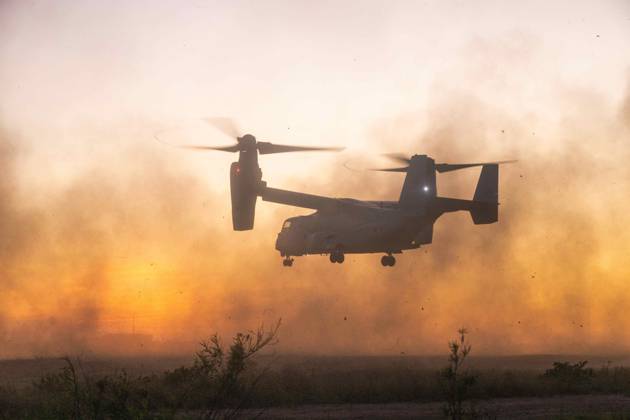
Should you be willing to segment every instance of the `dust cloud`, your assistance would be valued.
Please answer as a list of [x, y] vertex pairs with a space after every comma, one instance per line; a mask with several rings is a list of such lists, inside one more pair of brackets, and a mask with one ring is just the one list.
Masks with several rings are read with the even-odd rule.
[[[40, 161], [33, 161], [31, 132], [3, 118], [0, 140], [0, 357], [50, 355], [71, 352], [190, 352], [200, 340], [217, 331], [225, 335], [283, 318], [278, 351], [327, 354], [424, 354], [441, 352], [458, 327], [467, 326], [478, 353], [622, 352], [630, 349], [630, 326], [624, 310], [630, 305], [628, 254], [630, 170], [630, 88], [619, 104], [588, 89], [563, 86], [545, 91], [553, 100], [523, 96], [513, 100], [540, 104], [540, 108], [524, 114], [520, 103], [493, 103], [482, 94], [486, 90], [516, 92], [532, 87], [527, 81], [549, 71], [545, 57], [534, 56], [540, 44], [517, 35], [514, 47], [476, 40], [465, 58], [478, 66], [462, 75], [441, 75], [422, 110], [367, 123], [371, 136], [360, 144], [362, 151], [422, 153], [450, 163], [518, 158], [518, 163], [500, 168], [500, 223], [474, 227], [467, 213], [445, 215], [436, 223], [433, 245], [401, 255], [394, 269], [381, 268], [378, 255], [348, 256], [344, 265], [332, 265], [323, 257], [298, 258], [292, 269], [283, 268], [273, 243], [283, 218], [308, 212], [259, 201], [255, 231], [231, 232], [226, 156], [206, 155], [209, 177], [221, 172], [222, 179], [202, 179], [190, 159], [166, 150], [151, 139], [161, 125], [136, 117], [132, 122], [88, 116], [84, 120], [55, 122], [71, 133], [69, 143], [85, 142], [89, 157], [77, 157], [65, 142], [39, 153]], [[317, 167], [307, 179], [269, 180], [271, 185], [321, 194], [369, 199], [397, 199], [402, 180], [401, 174], [351, 172], [341, 165], [351, 156]], [[478, 168], [439, 176], [440, 195], [467, 198], [473, 194]], [[77, 90], [77, 106], [93, 108], [89, 98]], [[279, 158], [265, 157], [260, 159], [263, 173]], [[106, 102], [103, 109], [111, 114], [118, 105]], [[83, 80], [90, 92], [97, 80]], [[553, 118], [545, 114], [553, 106]]]
[[[48, 192], [45, 198], [31, 198], [28, 185], [18, 181], [19, 163], [28, 152], [19, 149], [20, 139], [3, 130], [0, 145], [0, 263], [0, 335], [3, 357], [49, 355], [67, 352], [177, 352], [192, 349], [196, 342], [216, 331], [225, 334], [282, 318], [280, 352], [332, 354], [421, 354], [441, 352], [447, 339], [462, 325], [469, 329], [477, 350], [484, 353], [617, 352], [629, 349], [630, 335], [624, 309], [630, 305], [628, 255], [629, 129], [629, 94], [620, 106], [605, 106], [593, 96], [576, 93], [572, 98], [573, 106], [556, 126], [540, 126], [505, 114], [468, 95], [452, 94], [432, 106], [427, 127], [414, 141], [400, 142], [413, 128], [400, 125], [385, 138], [376, 124], [373, 144], [385, 148], [425, 153], [447, 161], [474, 161], [492, 158], [518, 158], [519, 163], [501, 168], [500, 224], [474, 227], [467, 214], [446, 215], [437, 222], [433, 245], [401, 256], [395, 269], [382, 269], [377, 256], [349, 256], [343, 266], [332, 265], [323, 257], [298, 258], [293, 269], [283, 268], [272, 246], [281, 218], [297, 212], [270, 204], [252, 232], [230, 232], [228, 190], [213, 191], [182, 166], [147, 148], [128, 148], [84, 171], [66, 186]], [[339, 168], [342, 158], [314, 188], [334, 185], [335, 196], [356, 196], [355, 191], [369, 181], [371, 198], [396, 198], [402, 177], [395, 174], [352, 173]], [[478, 170], [440, 176], [442, 195], [464, 197], [472, 195]]]

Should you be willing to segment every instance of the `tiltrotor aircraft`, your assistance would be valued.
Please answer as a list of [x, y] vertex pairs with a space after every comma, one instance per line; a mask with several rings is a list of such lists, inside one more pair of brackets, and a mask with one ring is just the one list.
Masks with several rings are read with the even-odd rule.
[[[399, 201], [365, 201], [348, 198], [332, 198], [273, 188], [269, 187], [262, 179], [262, 172], [258, 164], [258, 155], [302, 151], [337, 151], [341, 148], [289, 146], [258, 141], [251, 134], [239, 135], [232, 121], [225, 119], [208, 119], [208, 121], [236, 140], [236, 144], [221, 147], [205, 146], [182, 146], [194, 150], [214, 150], [239, 153], [238, 162], [231, 163], [230, 178], [233, 230], [253, 230], [257, 198], [271, 202], [316, 210], [313, 214], [288, 218], [283, 224], [276, 241], [276, 247], [283, 259], [283, 266], [291, 267], [295, 257], [312, 254], [329, 255], [331, 263], [344, 263], [344, 254], [359, 253], [383, 253], [381, 260], [383, 266], [394, 266], [396, 261], [393, 255], [432, 243], [433, 224], [444, 213], [458, 211], [469, 211], [474, 224], [490, 224], [498, 221], [498, 165], [512, 161], [458, 164], [436, 163], [431, 157], [424, 155], [415, 155], [409, 158], [399, 155], [388, 155], [406, 165], [402, 167], [375, 170], [406, 173]], [[436, 189], [436, 172], [442, 173], [477, 166], [483, 166], [472, 200], [438, 197]]]

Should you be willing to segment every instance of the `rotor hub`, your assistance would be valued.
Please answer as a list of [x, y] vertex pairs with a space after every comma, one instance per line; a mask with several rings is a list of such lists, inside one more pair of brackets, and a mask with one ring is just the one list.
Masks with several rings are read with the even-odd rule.
[[238, 141], [241, 146], [246, 147], [251, 147], [256, 145], [256, 139], [253, 135], [249, 134], [247, 134], [241, 137], [238, 137]]

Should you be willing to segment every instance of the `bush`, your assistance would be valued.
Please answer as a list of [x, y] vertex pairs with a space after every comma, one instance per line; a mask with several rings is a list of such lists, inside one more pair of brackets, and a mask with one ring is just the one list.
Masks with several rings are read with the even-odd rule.
[[445, 382], [445, 394], [446, 404], [444, 408], [444, 414], [448, 417], [457, 420], [467, 417], [472, 417], [476, 414], [473, 407], [470, 403], [467, 407], [464, 403], [470, 392], [471, 387], [475, 384], [477, 378], [467, 370], [463, 370], [464, 363], [471, 350], [471, 345], [466, 342], [466, 329], [462, 328], [458, 331], [460, 339], [449, 342], [449, 363], [447, 367], [443, 369], [441, 375]]
[[267, 370], [256, 370], [251, 358], [264, 348], [277, 342], [276, 337], [280, 322], [268, 331], [261, 327], [255, 332], [237, 333], [227, 351], [216, 334], [200, 344], [201, 348], [194, 356], [192, 365], [159, 374], [131, 377], [123, 370], [107, 376], [95, 377], [85, 372], [80, 361], [65, 357], [61, 372], [44, 375], [32, 384], [30, 388], [18, 391], [0, 387], [0, 419], [95, 419], [127, 419], [131, 420], [185, 418], [212, 419], [231, 419], [237, 417], [248, 403], [252, 393]]
[[575, 392], [584, 391], [591, 380], [594, 373], [592, 368], [586, 368], [588, 361], [581, 361], [574, 364], [567, 362], [553, 362], [553, 368], [546, 370], [543, 376], [559, 384], [562, 390], [566, 392]]

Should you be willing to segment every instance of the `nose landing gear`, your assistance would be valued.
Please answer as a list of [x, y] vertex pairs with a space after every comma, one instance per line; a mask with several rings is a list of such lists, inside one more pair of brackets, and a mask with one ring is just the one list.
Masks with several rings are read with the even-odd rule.
[[389, 255], [383, 256], [381, 259], [381, 264], [384, 266], [388, 266], [392, 267], [395, 265], [396, 261], [395, 257], [390, 254]]
[[293, 259], [288, 256], [286, 256], [283, 260], [283, 266], [287, 267], [291, 267], [293, 264], [294, 259]]
[[345, 258], [344, 254], [340, 250], [336, 250], [332, 252], [331, 251], [329, 259], [330, 258], [330, 263], [340, 263], [340, 264], [344, 262]]

